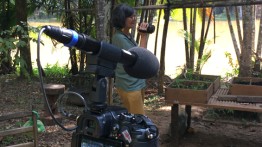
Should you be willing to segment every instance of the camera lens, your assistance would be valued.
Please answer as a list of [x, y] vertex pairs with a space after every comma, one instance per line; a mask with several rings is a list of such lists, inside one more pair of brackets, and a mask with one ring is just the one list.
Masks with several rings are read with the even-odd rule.
[[150, 24], [147, 29], [147, 33], [151, 33], [150, 34], [154, 32], [155, 30], [155, 26]]

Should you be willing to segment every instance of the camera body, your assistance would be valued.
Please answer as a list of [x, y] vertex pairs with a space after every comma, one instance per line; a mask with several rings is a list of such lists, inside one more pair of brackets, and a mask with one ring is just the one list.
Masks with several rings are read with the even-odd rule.
[[159, 137], [158, 129], [157, 128], [148, 117], [138, 114], [132, 114], [128, 113], [126, 109], [118, 106], [108, 106], [106, 109], [99, 113], [95, 112], [87, 112], [82, 115], [78, 118], [77, 123], [78, 128], [76, 130], [73, 134], [72, 141], [72, 147], [95, 146], [102, 147], [106, 146], [115, 147], [129, 147], [127, 146], [134, 147], [158, 147], [159, 145], [158, 141]]
[[[90, 59], [88, 71], [97, 76], [93, 84], [92, 91], [91, 89], [90, 97], [86, 99], [88, 107], [77, 119], [77, 127], [75, 131], [72, 136], [71, 147], [89, 147], [91, 146], [100, 147], [158, 147], [159, 134], [158, 129], [154, 123], [146, 116], [139, 114], [134, 114], [128, 113], [127, 109], [119, 106], [109, 106], [106, 104], [107, 82], [106, 77], [111, 77], [115, 74], [112, 69], [114, 69], [116, 65], [108, 61], [95, 56], [90, 56], [89, 61]], [[92, 57], [97, 58], [92, 60]]]

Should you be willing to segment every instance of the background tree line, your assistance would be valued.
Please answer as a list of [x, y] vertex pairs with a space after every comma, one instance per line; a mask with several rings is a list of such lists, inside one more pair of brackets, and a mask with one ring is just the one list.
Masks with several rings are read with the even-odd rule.
[[[0, 2], [1, 6], [0, 11], [0, 74], [6, 74], [15, 72], [19, 69], [20, 77], [24, 78], [33, 76], [32, 68], [32, 64], [30, 52], [30, 42], [34, 38], [30, 38], [29, 31], [37, 33], [39, 29], [28, 26], [28, 18], [33, 15], [36, 10], [40, 11], [42, 16], [52, 14], [56, 16], [57, 20], [60, 20], [64, 27], [69, 28], [88, 35], [99, 40], [105, 40], [109, 41], [109, 29], [110, 9], [117, 3], [127, 2], [133, 6], [135, 2], [131, 0], [127, 1], [93, 0], [64, 0], [60, 1], [56, 0], [4, 0]], [[76, 75], [79, 71], [83, 71], [87, 63], [86, 60], [86, 55], [84, 52], [78, 51], [71, 47], [70, 50], [71, 73]], [[12, 57], [12, 52], [16, 52], [14, 57]]]

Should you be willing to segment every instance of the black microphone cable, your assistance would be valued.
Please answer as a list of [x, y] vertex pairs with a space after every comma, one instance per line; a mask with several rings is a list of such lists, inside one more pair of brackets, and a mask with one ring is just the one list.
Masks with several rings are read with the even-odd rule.
[[[43, 75], [42, 75], [40, 57], [40, 48], [41, 36], [45, 30], [45, 28], [42, 28], [39, 33], [38, 35], [37, 46], [37, 60], [36, 58], [37, 63], [39, 76], [40, 82], [40, 86], [43, 93], [44, 98], [44, 102], [46, 103], [48, 110], [48, 111], [50, 115], [57, 125], [61, 127], [63, 129], [67, 131], [72, 131], [76, 130], [77, 126], [71, 128], [67, 128], [62, 125], [54, 116], [54, 114], [53, 114], [48, 101], [45, 89], [44, 88]], [[69, 91], [71, 92], [66, 92], [63, 94], [59, 96], [58, 101], [61, 102], [63, 97], [66, 95], [64, 94], [74, 94], [78, 96], [83, 102], [85, 106], [85, 110], [87, 110], [87, 105], [83, 97], [79, 94], [75, 92]], [[59, 109], [62, 113], [64, 115], [68, 117], [72, 116], [73, 115], [68, 113], [62, 108], [60, 109]]]
[[64, 107], [63, 102], [63, 99], [65, 99], [64, 102], [67, 102], [67, 99], [68, 98], [64, 97], [69, 94], [71, 94], [75, 95], [79, 98], [80, 98], [83, 103], [85, 108], [84, 112], [90, 111], [89, 110], [86, 103], [85, 98], [84, 100], [83, 96], [76, 92], [70, 91], [66, 91], [68, 92], [65, 92], [59, 96], [58, 100], [57, 100], [60, 105], [58, 108], [60, 113], [61, 112], [64, 116], [65, 116], [71, 119], [77, 119], [78, 117], [79, 116], [70, 113], [66, 111], [65, 111]]

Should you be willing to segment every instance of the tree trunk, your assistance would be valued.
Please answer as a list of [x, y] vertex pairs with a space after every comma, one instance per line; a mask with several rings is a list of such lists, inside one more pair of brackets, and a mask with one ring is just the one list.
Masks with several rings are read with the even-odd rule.
[[239, 76], [242, 77], [247, 77], [252, 75], [252, 69], [251, 64], [252, 66], [252, 59], [251, 61], [253, 46], [254, 48], [253, 41], [254, 35], [253, 31], [254, 27], [253, 28], [254, 22], [254, 16], [253, 18], [254, 12], [254, 6], [243, 6], [243, 35], [244, 33], [243, 40], [243, 49], [241, 50], [240, 67]]
[[[160, 20], [162, 12], [161, 8], [159, 11], [158, 19], [156, 20], [158, 20], [157, 23], [156, 31], [155, 40], [154, 53], [155, 56], [157, 53], [157, 47], [158, 43], [157, 45], [158, 41], [158, 36], [159, 32]], [[161, 3], [162, 5], [164, 0], [161, 0], [161, 1], [160, 5]]]
[[[201, 37], [199, 49], [198, 60], [197, 65], [196, 72], [201, 73], [201, 72], [203, 65], [207, 62], [207, 58], [206, 60], [202, 60], [203, 55], [205, 47], [205, 45], [207, 41], [206, 41], [209, 30], [210, 24], [213, 17], [213, 8], [208, 8], [205, 10], [203, 10], [203, 14], [202, 23], [205, 23], [205, 17], [207, 17], [203, 15], [209, 15], [207, 25], [206, 30], [204, 30], [203, 35], [201, 31]], [[202, 25], [202, 29], [205, 29], [205, 25]]]
[[[86, 17], [87, 16], [82, 14], [84, 13], [79, 13], [78, 18], [79, 16], [79, 31], [82, 32], [83, 32], [85, 28]], [[80, 50], [80, 58], [79, 62], [80, 60], [79, 67], [79, 72], [83, 72], [85, 67], [85, 60], [86, 54], [85, 52], [81, 52]], [[82, 9], [82, 0], [79, 0], [78, 3], [78, 9]]]
[[[5, 0], [0, 2], [1, 6], [0, 10], [2, 14], [0, 14], [0, 32], [8, 30], [12, 25], [13, 27], [13, 23], [12, 19], [13, 19], [11, 14], [13, 10], [11, 7], [10, 1], [9, 0]], [[0, 67], [0, 74], [8, 74], [14, 71], [15, 70], [12, 66], [12, 60], [11, 53], [11, 49], [8, 49], [4, 52], [0, 52], [0, 62], [1, 60]], [[3, 33], [0, 37], [3, 38], [9, 37], [4, 34]]]
[[236, 20], [237, 29], [238, 35], [240, 46], [240, 50], [242, 50], [243, 46], [243, 39], [241, 31], [240, 23], [239, 12], [239, 6], [235, 6], [235, 10]]
[[194, 60], [195, 54], [195, 37], [196, 33], [195, 35], [196, 31], [195, 32], [196, 24], [196, 18], [197, 8], [192, 8], [191, 11], [191, 16], [190, 21], [191, 19], [190, 26], [190, 33], [191, 37], [190, 41], [191, 39], [190, 49], [190, 53], [189, 57], [190, 55], [189, 61], [190, 61], [187, 65], [187, 69], [192, 70], [192, 72], [194, 71], [194, 67], [195, 59]]
[[202, 72], [200, 70], [201, 59], [203, 55], [204, 50], [205, 38], [204, 40], [205, 34], [204, 36], [205, 32], [205, 22], [206, 16], [205, 18], [206, 14], [206, 8], [203, 8], [202, 17], [202, 25], [201, 30], [200, 43], [198, 55], [196, 70], [197, 74], [198, 73]]
[[0, 19], [0, 31], [6, 30], [10, 29], [8, 28], [13, 25], [11, 18], [12, 19], [11, 15], [12, 16], [11, 14], [13, 9], [10, 6], [10, 2], [11, 4], [10, 0], [3, 0], [1, 3], [0, 1], [1, 7], [0, 9], [2, 14], [1, 15], [2, 17]]
[[164, 24], [163, 33], [162, 44], [161, 48], [160, 63], [159, 77], [158, 92], [159, 94], [163, 94], [164, 90], [163, 91], [163, 86], [164, 84], [163, 79], [165, 72], [165, 55], [166, 45], [166, 41], [168, 29], [169, 19], [170, 15], [170, 11], [169, 9], [165, 9], [165, 17], [164, 15], [165, 20]]
[[[107, 36], [111, 33], [106, 31], [107, 30], [109, 30], [110, 19], [111, 10], [110, 12], [111, 6], [111, 2], [109, 1], [101, 0], [97, 0], [95, 3], [95, 8], [96, 15], [95, 20], [96, 24], [95, 22], [97, 32], [96, 35], [97, 38], [96, 39], [100, 41], [105, 41], [109, 42], [109, 36]], [[108, 81], [107, 86], [107, 102], [109, 105], [113, 103], [113, 97], [112, 99], [113, 91], [113, 87], [114, 83], [112, 77], [108, 77], [107, 80]]]
[[106, 8], [106, 3], [104, 0], [96, 0], [95, 3], [95, 8], [96, 8], [95, 10], [96, 14], [95, 18], [96, 34], [96, 39], [100, 41], [105, 40], [107, 40], [108, 36], [107, 38], [106, 28], [108, 23], [106, 22], [109, 22], [110, 17], [106, 17], [106, 14], [109, 10], [107, 8], [111, 8], [109, 7]]
[[[22, 47], [19, 47], [18, 50], [20, 50], [20, 58], [24, 60], [25, 64], [20, 63], [20, 76], [21, 78], [25, 78], [29, 76], [33, 75], [31, 58], [30, 45], [29, 37], [23, 37], [26, 36], [24, 35], [29, 36], [28, 32], [27, 21], [27, 0], [16, 0], [15, 3], [16, 13], [17, 25], [18, 25], [22, 26], [25, 32], [23, 34], [19, 32], [18, 36], [20, 37], [18, 38], [26, 43], [26, 45]], [[24, 23], [26, 24], [23, 24]]]
[[226, 7], [226, 12], [228, 23], [229, 28], [231, 36], [235, 51], [238, 62], [239, 64], [240, 62], [240, 57], [241, 53], [240, 55], [240, 50], [237, 43], [233, 27], [231, 22], [231, 18], [229, 9], [230, 8]]
[[[76, 54], [76, 50], [74, 48], [70, 48], [69, 50], [70, 54], [70, 59], [72, 67], [71, 66], [71, 71], [73, 75], [77, 74], [78, 72], [77, 58]], [[73, 14], [72, 16], [71, 11], [67, 11], [66, 14], [66, 18], [67, 18], [66, 22], [66, 26], [71, 29], [74, 30], [73, 18]], [[65, 10], [69, 10], [71, 9], [70, 6], [70, 0], [65, 0], [64, 5], [65, 3]]]
[[261, 57], [262, 41], [261, 37], [262, 39], [262, 8], [260, 11], [261, 15], [260, 13], [260, 23], [258, 36], [257, 47], [256, 55], [256, 59], [254, 67], [254, 71], [260, 72], [258, 71], [260, 71], [260, 65], [261, 65], [260, 63], [262, 62]]
[[[190, 61], [190, 57], [189, 53], [190, 53], [189, 49], [189, 45], [188, 38], [185, 38], [186, 37], [188, 36], [185, 36], [184, 38], [185, 52], [186, 56], [186, 63], [189, 63]], [[187, 23], [187, 21], [186, 8], [183, 8], [183, 23], [184, 31], [187, 32], [188, 32]]]

